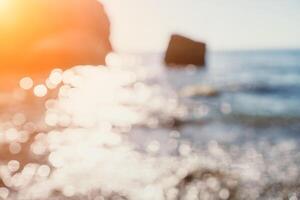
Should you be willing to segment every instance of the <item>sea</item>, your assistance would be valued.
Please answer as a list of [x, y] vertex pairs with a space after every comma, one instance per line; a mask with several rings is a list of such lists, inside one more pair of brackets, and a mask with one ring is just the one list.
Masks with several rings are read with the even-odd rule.
[[300, 50], [245, 50], [241, 51], [208, 52], [206, 66], [200, 68], [193, 66], [169, 67], [164, 65], [162, 53], [124, 54], [113, 53], [107, 56], [107, 66], [76, 66], [66, 71], [56, 68], [42, 84], [36, 85], [29, 76], [20, 81], [20, 87], [10, 94], [2, 95], [0, 118], [0, 199], [40, 199], [145, 200], [276, 199], [297, 200], [300, 196]]

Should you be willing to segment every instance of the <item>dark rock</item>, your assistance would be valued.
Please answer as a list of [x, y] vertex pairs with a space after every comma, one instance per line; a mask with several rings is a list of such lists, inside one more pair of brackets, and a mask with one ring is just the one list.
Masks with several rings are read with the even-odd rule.
[[110, 22], [102, 5], [96, 0], [28, 0], [24, 1], [20, 0], [4, 0], [5, 7], [1, 7], [1, 13], [4, 9], [7, 14], [4, 16], [0, 16], [0, 72], [1, 76], [12, 74], [15, 76], [16, 74], [25, 75], [39, 74], [51, 71], [55, 67], [59, 67], [65, 69], [75, 65], [81, 65], [90, 64], [97, 65], [104, 64], [106, 55], [113, 50], [109, 41], [110, 31]]
[[182, 36], [178, 35], [172, 35], [166, 54], [165, 59], [165, 63], [170, 66], [181, 66], [194, 65], [200, 67], [205, 65], [206, 48], [206, 44], [201, 42], [198, 42]]

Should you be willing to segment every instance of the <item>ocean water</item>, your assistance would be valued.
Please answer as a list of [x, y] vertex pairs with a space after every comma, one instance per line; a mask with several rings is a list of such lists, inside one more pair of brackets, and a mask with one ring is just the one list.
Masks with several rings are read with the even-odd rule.
[[[300, 100], [300, 52], [296, 50], [292, 51], [252, 51], [213, 53], [208, 56], [208, 68], [204, 70], [188, 70], [171, 72], [170, 79], [177, 91], [189, 85], [207, 85], [218, 91], [219, 95], [211, 98], [195, 96], [191, 98], [192, 104], [200, 104], [209, 107], [209, 112], [206, 117], [209, 123], [215, 128], [219, 126], [214, 124], [217, 123], [221, 128], [230, 127], [238, 127], [244, 130], [250, 129], [252, 137], [257, 136], [257, 139], [268, 136], [270, 140], [275, 140], [278, 138], [289, 138], [297, 140], [298, 135], [300, 128]], [[196, 122], [199, 117], [203, 117], [196, 114], [190, 117]], [[240, 137], [245, 138], [244, 132]], [[249, 141], [246, 138], [245, 142]]]
[[10, 93], [1, 94], [0, 109], [0, 199], [89, 199], [93, 200], [114, 199], [142, 200], [245, 199], [298, 199], [300, 195], [300, 157], [298, 133], [300, 129], [300, 51], [286, 51], [213, 52], [209, 54], [207, 68], [199, 70], [193, 67], [182, 69], [171, 69], [163, 66], [161, 54], [122, 55], [113, 53], [107, 57], [107, 66], [77, 66], [65, 71], [54, 69], [44, 84], [35, 85], [30, 76], [20, 80], [20, 87]]

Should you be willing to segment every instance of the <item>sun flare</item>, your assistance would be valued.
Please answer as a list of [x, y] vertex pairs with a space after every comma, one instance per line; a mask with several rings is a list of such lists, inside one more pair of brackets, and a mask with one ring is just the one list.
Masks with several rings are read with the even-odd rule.
[[[20, 78], [29, 76], [44, 79], [51, 70], [58, 67], [63, 69], [67, 69], [77, 65], [101, 65], [105, 64], [105, 56], [113, 50], [109, 39], [110, 35], [110, 22], [102, 5], [98, 0], [88, 0], [84, 1], [78, 0], [63, 1], [53, 0], [28, 0], [24, 1], [20, 0], [0, 0], [0, 82], [0, 86], [4, 84], [3, 88], [12, 88], [16, 86]], [[4, 79], [11, 80], [9, 85]]]
[[5, 19], [7, 20], [9, 13], [10, 13], [10, 9], [12, 5], [10, 1], [6, 0], [0, 0], [0, 19], [1, 21]]
[[6, 6], [8, 2], [7, 0], [0, 0], [0, 9]]

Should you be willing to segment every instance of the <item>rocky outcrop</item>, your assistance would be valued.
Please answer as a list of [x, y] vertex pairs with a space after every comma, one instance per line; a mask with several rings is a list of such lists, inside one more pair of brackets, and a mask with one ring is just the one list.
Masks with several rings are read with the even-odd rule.
[[172, 35], [165, 57], [165, 63], [169, 66], [184, 67], [189, 65], [193, 65], [199, 67], [204, 66], [205, 64], [206, 48], [206, 44], [204, 43], [195, 41], [180, 35]]
[[37, 74], [48, 72], [55, 67], [63, 68], [64, 69], [76, 65], [80, 65], [91, 64], [95, 65], [104, 64], [106, 55], [113, 50], [109, 41], [110, 31], [110, 22], [102, 5], [96, 0], [28, 0], [24, 1], [18, 0], [3, 0], [5, 7], [1, 7], [1, 11], [5, 10], [6, 14], [0, 17], [0, 58], [0, 71], [1, 75], [17, 74], [26, 75]]

